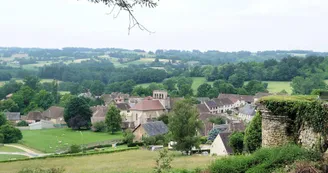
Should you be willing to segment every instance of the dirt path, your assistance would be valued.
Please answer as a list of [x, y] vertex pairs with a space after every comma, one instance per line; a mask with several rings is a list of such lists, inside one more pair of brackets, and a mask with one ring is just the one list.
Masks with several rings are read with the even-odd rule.
[[0, 152], [0, 154], [5, 153], [9, 154], [10, 153], [14, 154], [23, 155], [30, 157], [39, 157], [49, 155], [51, 154], [46, 154], [39, 151], [32, 150], [26, 147], [20, 145], [14, 144], [4, 144], [4, 146], [17, 148], [18, 149], [25, 151], [26, 152]]

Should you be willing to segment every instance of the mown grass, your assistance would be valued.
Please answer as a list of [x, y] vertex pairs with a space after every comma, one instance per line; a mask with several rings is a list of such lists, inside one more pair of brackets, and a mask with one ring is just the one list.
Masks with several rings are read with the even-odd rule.
[[122, 133], [119, 133], [112, 135], [108, 133], [97, 133], [89, 131], [82, 131], [82, 135], [79, 131], [74, 131], [67, 128], [61, 129], [55, 129], [33, 130], [22, 130], [23, 138], [20, 142], [21, 144], [43, 152], [50, 153], [55, 152], [59, 148], [67, 147], [74, 144], [86, 144], [91, 143], [111, 140], [118, 139], [122, 139]]
[[[70, 172], [79, 173], [127, 173], [125, 172], [143, 173], [152, 172], [153, 168], [155, 165], [155, 160], [158, 156], [158, 152], [154, 152], [146, 150], [133, 150], [129, 151], [107, 154], [96, 155], [77, 157], [55, 158], [50, 158], [37, 160], [21, 161], [6, 163], [0, 163], [0, 173], [15, 173], [24, 168], [39, 168], [42, 164], [42, 168], [64, 168], [66, 173], [72, 173]], [[196, 155], [190, 156], [182, 156], [178, 153], [174, 152], [175, 156], [173, 158], [172, 167], [175, 169], [187, 169], [204, 168], [208, 167], [211, 163], [217, 157], [205, 156], [200, 156]]]
[[[4, 155], [0, 154], [0, 161], [9, 160], [14, 159], [18, 159], [27, 158], [27, 156], [19, 155]], [[0, 172], [3, 172], [2, 167], [1, 165]]]
[[24, 152], [24, 151], [14, 147], [4, 146], [0, 146], [0, 152]]

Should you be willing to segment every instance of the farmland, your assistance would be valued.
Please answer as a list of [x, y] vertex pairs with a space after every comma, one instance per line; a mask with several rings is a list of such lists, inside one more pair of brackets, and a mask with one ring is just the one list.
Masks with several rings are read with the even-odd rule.
[[[24, 168], [38, 168], [41, 164], [43, 168], [64, 168], [66, 172], [70, 172], [79, 173], [83, 172], [94, 173], [105, 173], [132, 172], [139, 173], [152, 172], [152, 170], [155, 165], [155, 160], [158, 156], [158, 153], [146, 150], [133, 150], [129, 151], [107, 154], [95, 155], [79, 157], [59, 158], [37, 159], [39, 160], [22, 161], [6, 163], [0, 163], [0, 173], [15, 173]], [[172, 165], [173, 169], [177, 169], [188, 168], [186, 169], [204, 168], [208, 166], [216, 157], [192, 155], [194, 156], [184, 156], [182, 157], [180, 153], [174, 151], [174, 155]]]
[[74, 144], [86, 144], [91, 143], [111, 140], [118, 139], [122, 139], [122, 134], [118, 133], [113, 135], [106, 133], [97, 133], [89, 131], [74, 131], [70, 129], [65, 128], [63, 129], [58, 129], [36, 130], [22, 130], [23, 135], [23, 139], [21, 140], [21, 144], [37, 150], [42, 151], [48, 153], [55, 152], [57, 148], [67, 147]]

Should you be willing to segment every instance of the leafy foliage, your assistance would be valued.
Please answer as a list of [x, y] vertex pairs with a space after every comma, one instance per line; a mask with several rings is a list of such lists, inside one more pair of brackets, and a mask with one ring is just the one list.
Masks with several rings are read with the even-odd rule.
[[69, 153], [77, 153], [81, 152], [81, 146], [79, 145], [71, 145], [70, 148]]
[[71, 99], [66, 106], [64, 112], [64, 118], [67, 125], [73, 129], [79, 129], [84, 128], [89, 129], [91, 124], [91, 119], [92, 113], [89, 107], [89, 106], [84, 99], [77, 97], [75, 97]]
[[311, 93], [314, 89], [321, 89], [323, 90], [328, 89], [327, 87], [328, 87], [326, 83], [324, 82], [323, 78], [317, 75], [312, 75], [314, 76], [303, 78], [305, 77], [298, 76], [294, 78], [293, 79], [290, 85], [292, 85], [291, 86], [293, 90], [293, 94], [302, 94], [306, 95]]
[[7, 119], [4, 113], [2, 112], [0, 112], [0, 126], [5, 125], [7, 121]]
[[249, 173], [269, 173], [278, 168], [280, 168], [299, 160], [310, 161], [317, 161], [321, 158], [320, 154], [316, 152], [303, 149], [295, 145], [288, 145], [283, 147], [271, 148], [263, 148], [257, 151], [250, 155], [246, 155], [234, 156], [218, 159], [213, 163], [209, 166], [210, 172], [225, 172], [238, 173], [242, 172]]
[[241, 154], [243, 152], [244, 146], [244, 142], [243, 144], [244, 138], [244, 134], [241, 132], [236, 132], [232, 133], [229, 137], [229, 141], [228, 145], [232, 148], [234, 153], [239, 154]]
[[120, 114], [120, 110], [116, 107], [113, 105], [112, 104], [109, 108], [109, 109], [106, 116], [105, 121], [107, 125], [107, 130], [113, 134], [113, 133], [118, 131], [121, 130], [121, 125], [122, 119]]
[[197, 135], [197, 130], [201, 129], [202, 124], [198, 118], [198, 113], [195, 107], [187, 100], [183, 100], [176, 102], [172, 112], [169, 117], [169, 130], [171, 133], [173, 142], [174, 141], [178, 143], [173, 147], [176, 149], [182, 151], [186, 151], [186, 152], [190, 151], [193, 146], [198, 147], [200, 140], [198, 136]]
[[163, 173], [168, 172], [171, 168], [171, 163], [173, 159], [169, 154], [169, 153], [168, 149], [165, 148], [159, 151], [159, 156], [156, 160], [156, 167], [154, 169], [154, 173]]
[[62, 168], [52, 168], [48, 169], [34, 168], [25, 168], [21, 170], [17, 173], [64, 173], [65, 170]]
[[28, 123], [24, 120], [19, 121], [16, 125], [19, 126], [28, 126]]
[[22, 135], [21, 131], [13, 126], [9, 124], [5, 124], [7, 125], [2, 125], [0, 128], [0, 134], [3, 134], [4, 135], [4, 139], [3, 142], [6, 143], [15, 143], [22, 139], [23, 136]]
[[262, 141], [262, 120], [261, 115], [258, 111], [250, 123], [247, 127], [245, 131], [244, 140], [245, 149], [249, 152], [253, 152], [261, 147]]
[[99, 121], [101, 122], [97, 122], [93, 123], [92, 130], [95, 132], [103, 132], [107, 131], [107, 126], [105, 122], [103, 121]]
[[126, 130], [125, 131], [123, 134], [125, 144], [126, 143], [129, 145], [133, 143], [133, 140], [135, 136], [134, 135], [132, 131], [133, 130], [128, 129]]

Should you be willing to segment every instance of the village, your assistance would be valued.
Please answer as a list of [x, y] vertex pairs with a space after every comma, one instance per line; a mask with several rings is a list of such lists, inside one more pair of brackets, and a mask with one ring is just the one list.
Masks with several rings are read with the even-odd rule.
[[[262, 97], [272, 95], [268, 93], [258, 93], [254, 96], [247, 95], [227, 94], [222, 93], [216, 98], [212, 99], [204, 97], [200, 97], [196, 98], [198, 104], [194, 105], [197, 109], [199, 115], [198, 118], [203, 124], [202, 128], [198, 133], [202, 136], [211, 138], [197, 148], [193, 148], [193, 152], [199, 152], [205, 154], [216, 155], [220, 156], [233, 154], [233, 150], [228, 145], [230, 135], [234, 132], [244, 132], [247, 123], [249, 123], [256, 114], [256, 107], [255, 102]], [[134, 135], [134, 142], [142, 142], [145, 137], [161, 135], [168, 133], [168, 126], [164, 122], [157, 120], [162, 116], [166, 116], [170, 113], [176, 102], [185, 98], [171, 98], [165, 90], [154, 90], [152, 96], [142, 97], [131, 96], [127, 94], [116, 92], [109, 94], [103, 94], [100, 98], [104, 100], [105, 105], [100, 105], [89, 107], [92, 111], [91, 124], [104, 121], [110, 105], [114, 105], [119, 109], [122, 120], [121, 126], [122, 130], [131, 129]], [[18, 112], [5, 112], [7, 119], [12, 122], [17, 123], [23, 120], [27, 122], [29, 126], [21, 127], [17, 127], [21, 130], [34, 130], [60, 128], [66, 128], [67, 126], [64, 120], [64, 107], [52, 106], [44, 111], [31, 111], [26, 116], [22, 115]], [[90, 92], [79, 94], [79, 97], [87, 97], [91, 99], [96, 99]], [[163, 145], [153, 145], [151, 149], [158, 149], [163, 147]], [[168, 147], [172, 149], [172, 145], [175, 141], [171, 141]], [[10, 98], [9, 94], [6, 98]]]

